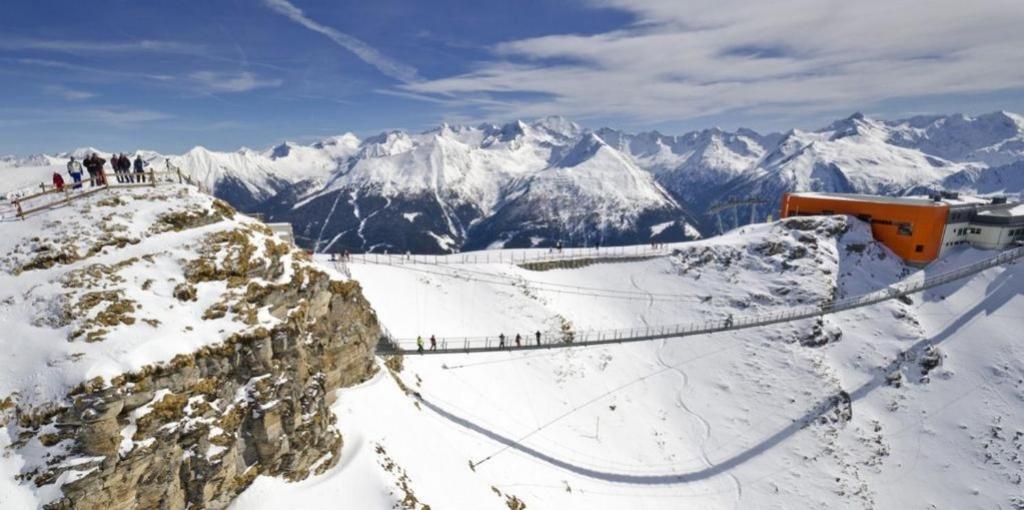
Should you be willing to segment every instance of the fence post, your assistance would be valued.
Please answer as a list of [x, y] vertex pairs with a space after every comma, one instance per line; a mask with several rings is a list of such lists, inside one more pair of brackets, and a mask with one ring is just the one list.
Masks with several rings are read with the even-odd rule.
[[156, 187], [155, 174], [154, 172], [151, 168], [149, 174], [150, 181], [153, 187]]

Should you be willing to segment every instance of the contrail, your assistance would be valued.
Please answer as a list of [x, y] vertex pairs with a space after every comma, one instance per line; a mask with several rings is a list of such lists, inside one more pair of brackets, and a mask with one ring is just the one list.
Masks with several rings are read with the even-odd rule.
[[406, 83], [411, 83], [419, 80], [416, 69], [388, 58], [359, 39], [317, 22], [306, 16], [303, 11], [287, 0], [263, 0], [268, 7], [310, 30], [323, 34], [337, 44], [356, 55], [360, 59], [378, 69], [381, 73]]

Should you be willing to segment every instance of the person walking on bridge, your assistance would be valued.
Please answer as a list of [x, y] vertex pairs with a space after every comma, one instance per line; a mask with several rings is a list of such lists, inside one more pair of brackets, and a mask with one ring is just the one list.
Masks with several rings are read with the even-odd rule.
[[503, 333], [499, 334], [499, 349], [504, 349], [505, 347], [505, 336]]
[[541, 344], [541, 333], [539, 330], [535, 332], [536, 342], [536, 343], [539, 347]]
[[522, 338], [520, 334], [517, 333], [515, 339], [516, 348], [521, 347], [521, 342]]
[[418, 336], [416, 341], [417, 343], [417, 351], [420, 355], [424, 353], [424, 342], [422, 336]]
[[432, 351], [436, 351], [437, 349], [437, 341], [435, 335], [432, 334], [430, 337], [430, 350]]
[[83, 169], [81, 163], [76, 160], [74, 156], [70, 156], [70, 160], [67, 164], [67, 169], [74, 183], [73, 189], [81, 189], [81, 184]]

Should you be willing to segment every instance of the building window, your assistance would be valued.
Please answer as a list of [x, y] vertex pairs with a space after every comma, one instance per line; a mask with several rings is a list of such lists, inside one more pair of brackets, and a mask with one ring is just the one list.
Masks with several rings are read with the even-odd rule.
[[924, 248], [924, 246], [920, 244], [919, 244], [915, 246], [915, 252], [918, 253], [922, 253]]
[[906, 223], [899, 223], [898, 226], [898, 234], [904, 236], [913, 236], [913, 230], [911, 225]]

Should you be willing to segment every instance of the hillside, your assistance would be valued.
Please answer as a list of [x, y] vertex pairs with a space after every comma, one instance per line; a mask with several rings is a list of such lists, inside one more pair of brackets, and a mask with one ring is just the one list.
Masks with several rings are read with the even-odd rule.
[[335, 389], [367, 379], [374, 371], [371, 355], [380, 335], [376, 319], [354, 282], [317, 268], [304, 253], [279, 240], [265, 225], [242, 215], [223, 202], [188, 186], [170, 185], [105, 191], [17, 221], [3, 221], [0, 239], [0, 348], [5, 354], [0, 383], [0, 508], [31, 508], [50, 503], [54, 508], [223, 507], [259, 473], [297, 480], [335, 464], [343, 439], [328, 408]]
[[[473, 355], [407, 356], [399, 373], [382, 372], [366, 384], [342, 393], [332, 409], [361, 441], [342, 448], [342, 464], [321, 477], [294, 484], [260, 477], [233, 508], [314, 507], [349, 497], [376, 508], [620, 508], [631, 505], [646, 508], [1013, 508], [1024, 503], [1019, 490], [1024, 434], [1018, 425], [1024, 417], [1021, 346], [1012, 327], [1023, 308], [1020, 265], [991, 270], [902, 301], [892, 301], [825, 318], [739, 332], [608, 347]], [[723, 237], [685, 244], [674, 255], [644, 261], [535, 272], [504, 264], [454, 265], [349, 265], [387, 329], [399, 338], [481, 336], [552, 333], [681, 323], [783, 309], [836, 296], [855, 296], [922, 273], [906, 266], [870, 238], [866, 226], [856, 220], [822, 218], [747, 227]], [[963, 248], [923, 272], [942, 272], [992, 254]], [[616, 298], [594, 296], [600, 290], [617, 293]]]

